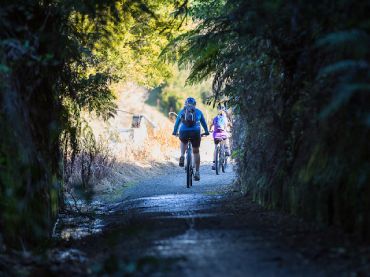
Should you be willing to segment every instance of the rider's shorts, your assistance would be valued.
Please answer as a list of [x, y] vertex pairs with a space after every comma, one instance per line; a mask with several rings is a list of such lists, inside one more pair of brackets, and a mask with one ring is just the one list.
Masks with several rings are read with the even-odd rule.
[[215, 145], [216, 144], [217, 144], [223, 140], [225, 140], [229, 137], [228, 136], [227, 132], [219, 130], [215, 131], [214, 130], [213, 136]]
[[180, 130], [179, 136], [180, 140], [184, 143], [187, 143], [190, 138], [191, 143], [194, 148], [198, 148], [200, 147], [201, 139], [201, 135], [199, 130], [186, 130], [182, 131]]
[[214, 142], [216, 145], [222, 141], [228, 139], [226, 137], [224, 138], [216, 138], [215, 137]]

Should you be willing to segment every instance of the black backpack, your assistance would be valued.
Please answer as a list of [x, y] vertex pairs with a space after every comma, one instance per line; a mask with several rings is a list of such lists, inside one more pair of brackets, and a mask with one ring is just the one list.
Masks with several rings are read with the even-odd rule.
[[182, 114], [181, 118], [181, 122], [188, 127], [192, 127], [195, 126], [196, 122], [196, 109], [194, 106], [188, 105], [189, 106], [185, 106], [185, 107]]

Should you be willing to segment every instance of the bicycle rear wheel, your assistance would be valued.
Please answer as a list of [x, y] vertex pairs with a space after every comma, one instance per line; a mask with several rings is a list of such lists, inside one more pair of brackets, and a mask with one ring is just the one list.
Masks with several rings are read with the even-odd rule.
[[191, 171], [190, 180], [190, 187], [192, 187], [193, 180], [194, 174], [194, 169], [192, 164], [191, 167], [190, 173]]
[[215, 167], [216, 175], [219, 175], [219, 156], [220, 148], [218, 145], [216, 148], [215, 163]]
[[192, 186], [192, 178], [193, 172], [192, 165], [192, 161], [191, 148], [189, 151], [189, 148], [187, 152], [186, 163], [186, 178], [187, 188], [191, 188], [189, 187]]
[[224, 172], [224, 166], [223, 168], [224, 164], [224, 158], [222, 153], [222, 149], [220, 149], [219, 156], [219, 170], [217, 171], [222, 172], [220, 171]]
[[225, 148], [224, 143], [221, 147], [220, 156], [220, 161], [222, 172], [225, 173], [226, 161]]

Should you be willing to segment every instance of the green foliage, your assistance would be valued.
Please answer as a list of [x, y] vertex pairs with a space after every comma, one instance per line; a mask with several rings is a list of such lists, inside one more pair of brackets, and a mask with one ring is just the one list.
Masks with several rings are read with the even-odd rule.
[[368, 121], [370, 76], [369, 72], [370, 26], [367, 12], [370, 8], [369, 1], [340, 1], [334, 5], [329, 1], [277, 1], [273, 0], [223, 1], [195, 1], [190, 13], [197, 24], [196, 28], [179, 37], [168, 47], [163, 55], [169, 58], [180, 54], [179, 64], [190, 67], [191, 71], [188, 82], [193, 83], [212, 77], [213, 100], [217, 102], [227, 98], [239, 115], [233, 130], [238, 130], [234, 135], [239, 137], [235, 145], [242, 153], [238, 155], [238, 174], [244, 192], [251, 193], [255, 200], [268, 207], [279, 208], [330, 224], [335, 224], [368, 237], [370, 233], [369, 209], [370, 187], [359, 184], [363, 182], [369, 184], [370, 176], [359, 172], [369, 168], [369, 128]]
[[[335, 51], [338, 55], [331, 64], [327, 65], [320, 70], [318, 77], [324, 80], [331, 77], [337, 77], [338, 81], [335, 92], [333, 94], [331, 102], [324, 108], [320, 114], [321, 118], [326, 118], [348, 103], [355, 93], [359, 94], [358, 97], [367, 94], [370, 88], [370, 77], [369, 73], [370, 67], [369, 63], [370, 49], [370, 35], [364, 30], [358, 30], [354, 29], [349, 31], [333, 32], [326, 35], [317, 41], [317, 46], [327, 51]], [[362, 111], [360, 117], [365, 118], [366, 116], [366, 112]]]
[[180, 18], [173, 18], [172, 13], [181, 6], [179, 2], [146, 0], [140, 1], [71, 1], [37, 0], [24, 1], [15, 1], [3, 1], [0, 10], [0, 130], [0, 229], [8, 244], [19, 245], [23, 242], [36, 243], [49, 237], [58, 209], [62, 204], [60, 193], [63, 181], [62, 156], [71, 158], [80, 150], [79, 139], [83, 125], [80, 115], [85, 110], [107, 119], [115, 114], [114, 95], [110, 88], [110, 84], [120, 79], [127, 80], [136, 80], [148, 86], [158, 85], [169, 73], [163, 63], [157, 62], [156, 57], [164, 45], [178, 29], [174, 30], [172, 26], [180, 26]]
[[187, 78], [190, 72], [186, 70], [180, 70], [175, 67], [173, 69], [172, 76], [166, 80], [166, 82], [161, 86], [152, 91], [153, 96], [149, 99], [152, 105], [157, 105], [157, 98], [159, 102], [160, 109], [166, 114], [171, 111], [177, 112], [182, 109], [186, 98], [190, 97], [194, 97], [197, 101], [197, 107], [202, 110], [206, 114], [213, 115], [217, 112], [212, 107], [207, 104], [211, 95], [211, 85], [209, 81], [201, 82], [203, 83], [191, 85], [186, 83]]
[[[161, 1], [147, 0], [141, 3], [134, 1], [126, 3], [117, 3], [117, 13], [114, 17], [108, 18], [104, 31], [110, 34], [108, 36], [104, 36], [95, 43], [93, 52], [97, 59], [101, 61], [98, 67], [99, 71], [108, 71], [110, 75], [114, 75], [122, 81], [133, 81], [141, 85], [149, 87], [154, 87], [159, 85], [171, 74], [170, 69], [163, 61], [158, 60], [158, 56], [163, 48], [175, 34], [181, 32], [181, 28], [172, 29], [175, 25], [180, 27], [180, 19], [175, 19], [172, 14], [176, 8], [175, 1]], [[74, 17], [78, 24], [80, 32], [85, 36], [93, 36], [95, 31], [91, 26], [91, 21], [85, 19], [82, 14]]]

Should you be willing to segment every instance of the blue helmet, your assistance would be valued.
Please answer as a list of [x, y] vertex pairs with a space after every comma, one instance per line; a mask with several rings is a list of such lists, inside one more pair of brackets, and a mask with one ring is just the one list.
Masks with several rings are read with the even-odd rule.
[[185, 106], [189, 105], [196, 106], [196, 100], [192, 97], [188, 97], [185, 102]]

